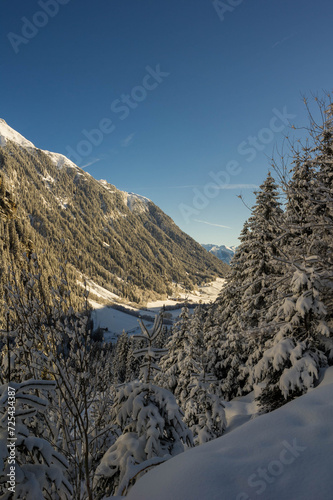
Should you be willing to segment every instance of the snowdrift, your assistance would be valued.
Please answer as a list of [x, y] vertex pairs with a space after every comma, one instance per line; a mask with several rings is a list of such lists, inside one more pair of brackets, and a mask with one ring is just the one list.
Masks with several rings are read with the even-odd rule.
[[305, 395], [271, 413], [260, 416], [216, 440], [181, 454], [154, 469], [141, 478], [128, 494], [128, 500], [252, 500], [260, 498], [266, 500], [324, 500], [332, 498], [333, 482], [333, 367], [327, 369], [320, 385]]

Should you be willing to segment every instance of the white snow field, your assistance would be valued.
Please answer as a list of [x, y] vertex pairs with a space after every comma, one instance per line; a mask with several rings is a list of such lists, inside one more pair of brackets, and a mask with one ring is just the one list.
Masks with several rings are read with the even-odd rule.
[[[102, 307], [97, 303], [90, 301], [94, 308], [92, 316], [95, 327], [107, 328], [104, 337], [105, 341], [116, 341], [118, 336], [124, 331], [130, 335], [133, 334], [137, 334], [141, 331], [137, 317], [115, 309], [111, 307]], [[153, 324], [155, 317], [152, 317], [152, 322], [144, 321], [144, 323], [149, 327]]]
[[[202, 304], [207, 303], [214, 302], [217, 298], [222, 289], [226, 282], [225, 278], [216, 278], [216, 280], [201, 286], [199, 286], [197, 291], [187, 292], [178, 284], [179, 294], [179, 298], [178, 302], [184, 301], [185, 298], [190, 302], [198, 303], [201, 301]], [[177, 300], [170, 299], [157, 301], [147, 303], [147, 307], [149, 310], [160, 309], [164, 305], [175, 305], [177, 302]]]
[[243, 424], [220, 438], [185, 452], [158, 466], [139, 479], [127, 496], [128, 500], [299, 500], [331, 500], [333, 496], [333, 366], [324, 372], [323, 379], [319, 386], [274, 412], [259, 416]]

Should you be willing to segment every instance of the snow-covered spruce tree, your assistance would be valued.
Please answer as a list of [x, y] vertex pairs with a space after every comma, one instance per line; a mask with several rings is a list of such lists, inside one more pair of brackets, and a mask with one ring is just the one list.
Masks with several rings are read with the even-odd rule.
[[285, 193], [288, 201], [287, 206], [288, 223], [285, 232], [290, 235], [290, 239], [286, 241], [289, 247], [286, 252], [288, 260], [293, 263], [292, 254], [298, 246], [300, 249], [299, 253], [305, 256], [317, 257], [317, 267], [326, 273], [326, 277], [322, 279], [322, 283], [328, 295], [325, 299], [325, 303], [328, 308], [328, 315], [331, 316], [333, 300], [332, 294], [333, 260], [332, 253], [333, 223], [333, 112], [332, 95], [328, 94], [329, 104], [323, 99], [316, 98], [322, 123], [317, 123], [305, 98], [310, 120], [309, 136], [301, 154], [293, 147], [292, 152], [294, 158], [291, 181], [285, 184]]
[[322, 126], [316, 128], [315, 143], [313, 150], [313, 157], [312, 164], [315, 170], [314, 195], [314, 208], [311, 221], [314, 225], [314, 231], [315, 237], [311, 251], [311, 255], [317, 255], [318, 259], [318, 268], [321, 268], [324, 274], [322, 281], [324, 288], [324, 298], [328, 313], [328, 320], [331, 328], [333, 329], [333, 235], [333, 110], [332, 95], [330, 95], [330, 104], [328, 105], [323, 101], [319, 104], [323, 112], [324, 117]]
[[114, 379], [115, 383], [121, 383], [125, 382], [126, 378], [126, 365], [129, 348], [129, 341], [127, 333], [124, 330], [121, 335], [118, 337], [115, 349], [115, 352], [113, 366]]
[[208, 356], [204, 340], [204, 334], [203, 330], [205, 315], [201, 307], [196, 307], [190, 321], [189, 333], [187, 337], [187, 344], [185, 348], [186, 355], [180, 366], [181, 370], [180, 379], [180, 384], [184, 387], [180, 395], [180, 405], [184, 409], [185, 415], [184, 419], [186, 423], [190, 428], [194, 436], [194, 443], [198, 445], [221, 436], [226, 427], [226, 421], [223, 401], [219, 385], [214, 375], [208, 372]]
[[179, 363], [179, 367], [180, 371], [178, 380], [179, 394], [179, 403], [185, 414], [184, 419], [185, 423], [189, 426], [193, 434], [195, 444], [201, 444], [222, 435], [226, 425], [224, 407], [220, 388], [214, 375], [208, 372], [208, 357], [204, 340], [204, 334], [203, 329], [205, 316], [205, 312], [201, 306], [195, 309], [189, 321], [189, 327], [184, 340], [184, 357]]
[[203, 329], [205, 312], [200, 305], [194, 311], [193, 315], [189, 317], [187, 308], [183, 308], [179, 320], [174, 327], [168, 345], [170, 351], [162, 358], [160, 364], [163, 371], [157, 377], [165, 387], [172, 390], [180, 407], [184, 412], [184, 421], [193, 433], [195, 444], [199, 444], [222, 435], [225, 425], [224, 406], [216, 381], [207, 371], [207, 355], [205, 347]]
[[320, 368], [332, 363], [333, 358], [332, 317], [332, 273], [330, 269], [330, 257], [333, 251], [332, 236], [332, 218], [329, 206], [330, 201], [329, 188], [325, 183], [330, 182], [332, 169], [332, 125], [326, 121], [317, 135], [312, 127], [311, 134], [316, 146], [303, 148], [302, 155], [294, 151], [294, 158], [291, 181], [285, 187], [288, 201], [284, 226], [284, 243], [280, 259], [285, 264], [285, 278], [279, 285], [279, 299], [271, 309], [275, 314], [273, 324], [275, 334], [253, 371], [255, 381], [266, 381], [266, 387], [258, 399], [264, 411], [269, 411], [302, 394], [315, 385], [318, 379]]
[[291, 282], [280, 307], [275, 318], [277, 332], [270, 347], [263, 352], [263, 356], [254, 368], [254, 377], [257, 382], [266, 381], [266, 386], [259, 398], [259, 402], [264, 411], [269, 411], [276, 408], [313, 387], [318, 379], [320, 367], [327, 365], [328, 361], [325, 351], [325, 345], [331, 334], [326, 322], [326, 308], [320, 299], [321, 285], [321, 278], [316, 272], [310, 257], [301, 265], [294, 264], [297, 268], [293, 274]]
[[193, 374], [201, 373], [203, 369], [203, 359], [205, 351], [203, 336], [203, 323], [204, 313], [202, 307], [197, 307], [191, 317], [188, 317], [188, 325], [183, 334], [182, 343], [182, 351], [178, 350], [178, 367], [177, 386], [174, 390], [174, 393], [179, 404], [185, 413], [185, 422], [189, 425], [186, 415], [186, 408], [190, 392], [190, 386]]
[[179, 383], [179, 379], [181, 371], [181, 365], [186, 356], [185, 347], [188, 343], [189, 321], [189, 310], [187, 306], [185, 306], [181, 309], [181, 313], [172, 328], [170, 337], [166, 347], [167, 351], [166, 355], [161, 358], [159, 366], [160, 366], [160, 371], [157, 377], [157, 382], [163, 387], [171, 391], [179, 401], [180, 394], [183, 388]]
[[154, 342], [161, 331], [162, 326], [161, 317], [157, 317], [153, 328], [150, 332], [141, 321], [140, 325], [143, 332], [138, 337], [146, 342], [146, 347], [134, 353], [139, 357], [143, 357], [142, 370], [142, 381], [138, 380], [119, 386], [115, 395], [112, 413], [115, 422], [118, 426], [120, 436], [104, 455], [101, 462], [96, 471], [94, 482], [96, 500], [101, 498], [105, 495], [124, 495], [143, 472], [154, 466], [183, 451], [185, 445], [192, 446], [192, 434], [183, 421], [183, 415], [179, 408], [173, 395], [167, 390], [153, 384], [154, 372], [158, 369], [157, 361], [165, 351], [153, 347]]
[[284, 216], [279, 199], [280, 195], [278, 190], [278, 186], [269, 172], [267, 177], [256, 194], [256, 203], [253, 208], [253, 212], [248, 222], [250, 231], [248, 241], [248, 251], [246, 257], [246, 267], [243, 275], [244, 285], [241, 295], [240, 311], [244, 311], [243, 322], [243, 333], [246, 347], [245, 354], [247, 359], [239, 377], [243, 386], [242, 392], [247, 393], [252, 390], [253, 368], [261, 357], [264, 344], [270, 344], [273, 332], [269, 325], [271, 321], [271, 309], [278, 299], [278, 284], [285, 279], [285, 265], [279, 261]]
[[136, 338], [133, 335], [128, 338], [128, 350], [126, 360], [126, 375], [125, 382], [131, 382], [132, 380], [139, 379], [140, 369], [140, 359], [134, 356], [134, 352], [144, 346], [144, 342], [141, 340]]
[[308, 248], [311, 244], [313, 231], [313, 226], [311, 223], [311, 214], [313, 211], [314, 205], [315, 172], [311, 157], [310, 147], [306, 146], [300, 151], [296, 149], [293, 153], [294, 157], [292, 163], [291, 178], [284, 187], [287, 200], [285, 214], [285, 220], [283, 225], [284, 235], [282, 240], [284, 247], [289, 246], [299, 253], [304, 253], [304, 248]]
[[241, 290], [241, 309], [238, 313], [248, 334], [250, 330], [260, 328], [262, 323], [266, 318], [266, 313], [269, 307], [276, 297], [275, 282], [277, 277], [281, 277], [283, 270], [275, 258], [279, 253], [277, 240], [281, 233], [281, 228], [283, 212], [279, 200], [278, 187], [270, 173], [256, 194], [256, 202], [253, 208], [251, 216], [248, 221], [249, 232], [247, 242], [246, 264], [242, 274], [243, 286]]
[[240, 236], [240, 243], [231, 262], [231, 270], [226, 280], [226, 283], [216, 301], [208, 310], [204, 326], [204, 341], [207, 353], [207, 371], [213, 374], [219, 384], [221, 393], [225, 399], [229, 400], [233, 397], [238, 396], [242, 394], [242, 384], [240, 378], [240, 374], [246, 359], [246, 346], [244, 342], [243, 329], [239, 327], [239, 314], [241, 298], [242, 276], [246, 266], [246, 258], [249, 250], [248, 245], [249, 231], [248, 224], [246, 221]]
[[226, 428], [226, 424], [225, 407], [222, 398], [217, 394], [215, 394], [217, 382], [216, 378], [211, 374], [205, 372], [206, 362], [201, 372], [193, 374], [191, 378], [192, 382], [189, 386], [190, 391], [187, 399], [185, 403], [185, 421], [192, 431], [194, 438], [194, 444], [199, 445], [221, 436]]
[[220, 382], [222, 394], [227, 399], [247, 393], [252, 389], [250, 373], [252, 369], [252, 364], [260, 358], [263, 339], [270, 333], [266, 327], [268, 310], [270, 306], [276, 299], [276, 279], [282, 275], [281, 265], [275, 260], [278, 253], [277, 245], [283, 213], [279, 201], [278, 187], [270, 173], [256, 194], [256, 203], [253, 208], [252, 215], [245, 224], [240, 237], [241, 242], [231, 262], [231, 272], [227, 278], [227, 282], [213, 308], [215, 312], [215, 326], [205, 332], [205, 342], [207, 347], [209, 363], [208, 368]]
[[37, 381], [32, 379], [21, 383], [11, 382], [0, 386], [0, 498], [4, 500], [22, 499], [27, 500], [71, 500], [73, 496], [73, 490], [65, 475], [69, 465], [65, 457], [54, 448], [48, 441], [37, 434], [34, 424], [35, 417], [40, 418], [49, 403], [47, 396], [50, 391], [54, 391], [56, 384], [52, 381]]

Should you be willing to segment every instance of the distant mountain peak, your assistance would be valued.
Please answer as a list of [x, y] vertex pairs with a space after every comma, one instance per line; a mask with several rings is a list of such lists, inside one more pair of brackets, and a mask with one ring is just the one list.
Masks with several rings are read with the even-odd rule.
[[202, 244], [203, 247], [210, 253], [214, 255], [221, 260], [226, 263], [229, 264], [236, 250], [235, 246], [228, 247], [224, 245], [206, 244]]

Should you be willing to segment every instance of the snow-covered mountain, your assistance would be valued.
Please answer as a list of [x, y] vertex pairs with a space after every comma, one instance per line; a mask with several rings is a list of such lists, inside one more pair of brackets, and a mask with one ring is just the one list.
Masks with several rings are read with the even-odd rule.
[[203, 247], [210, 253], [214, 255], [219, 259], [228, 264], [230, 264], [230, 262], [235, 252], [237, 247], [234, 246], [228, 247], [224, 245], [220, 245], [220, 246], [212, 244], [202, 244]]
[[[9, 140], [25, 148], [36, 150], [37, 149], [35, 145], [24, 137], [18, 132], [9, 126], [4, 119], [0, 118], [0, 146], [5, 146]], [[51, 160], [54, 164], [60, 168], [63, 167], [70, 167], [75, 169], [80, 170], [74, 163], [65, 156], [61, 154], [43, 150], [43, 151]]]
[[[333, 399], [333, 366], [326, 370], [322, 383], [317, 388], [289, 403], [275, 411], [255, 418], [217, 439], [180, 454], [149, 472], [138, 481], [128, 494], [128, 500], [204, 500], [208, 499], [249, 500], [260, 498], [264, 500], [324, 500], [332, 498]], [[226, 410], [236, 402], [227, 403]]]
[[4, 119], [0, 118], [0, 146], [5, 146], [8, 141], [12, 141], [21, 146], [25, 148], [35, 148], [34, 144], [29, 141], [18, 132], [13, 129], [8, 125]]
[[104, 180], [97, 180], [63, 155], [41, 150], [8, 125], [4, 120], [0, 119], [0, 174], [17, 210], [18, 219], [38, 235], [39, 251], [47, 245], [56, 258], [64, 253], [64, 244], [66, 248], [66, 259], [81, 273], [91, 277], [97, 284], [107, 287], [111, 292], [134, 301], [143, 297], [147, 300], [173, 292], [174, 283], [182, 283], [191, 289], [218, 276], [223, 277], [228, 269], [211, 254], [207, 259], [207, 254], [200, 244], [181, 231], [171, 219], [150, 200], [143, 196], [118, 190], [115, 186]]

